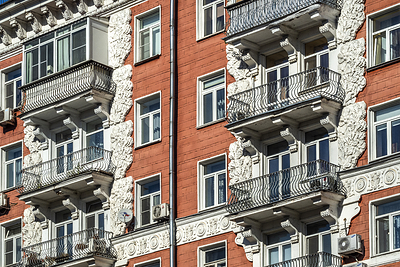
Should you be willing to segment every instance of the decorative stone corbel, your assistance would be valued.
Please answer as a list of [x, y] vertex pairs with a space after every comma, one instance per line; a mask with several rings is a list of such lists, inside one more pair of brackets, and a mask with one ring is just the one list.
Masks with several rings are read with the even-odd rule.
[[259, 153], [255, 146], [251, 143], [251, 140], [247, 140], [249, 141], [243, 142], [243, 147], [249, 154], [252, 160], [252, 163], [255, 164], [259, 163]]
[[47, 23], [50, 27], [53, 27], [57, 25], [57, 20], [54, 14], [55, 12], [50, 9], [46, 6], [42, 6], [44, 7], [41, 7], [41, 12], [45, 15]]
[[249, 66], [250, 74], [254, 77], [258, 75], [258, 64], [256, 58], [257, 60], [258, 56], [257, 52], [254, 51], [249, 49], [246, 49], [243, 53], [242, 60]]
[[72, 121], [71, 117], [69, 117], [63, 120], [64, 125], [68, 127], [71, 130], [72, 134], [72, 138], [74, 139], [78, 139], [79, 137], [79, 129], [76, 124]]
[[25, 18], [30, 22], [32, 29], [36, 34], [40, 32], [42, 30], [42, 26], [39, 22], [37, 18], [37, 15], [32, 12], [28, 12], [25, 14]]
[[283, 37], [282, 38], [280, 42], [281, 47], [287, 52], [288, 56], [289, 63], [293, 63], [297, 61], [297, 52], [296, 45], [298, 33], [292, 29], [283, 25], [272, 27], [270, 29], [273, 34], [276, 35]]
[[46, 216], [40, 211], [40, 207], [36, 207], [36, 208], [37, 209], [33, 210], [33, 214], [40, 222], [42, 230], [43, 229], [47, 229], [48, 227], [48, 221], [47, 216]]
[[94, 113], [99, 117], [102, 119], [103, 128], [105, 128], [105, 129], [110, 127], [110, 116], [108, 112], [107, 112], [105, 107], [104, 109], [102, 105], [98, 105], [98, 107], [94, 109]]
[[290, 217], [285, 220], [281, 222], [281, 226], [290, 234], [292, 244], [300, 242], [299, 241], [299, 230], [301, 226], [301, 222], [296, 219]]
[[238, 245], [243, 247], [246, 255], [247, 259], [252, 262], [253, 260], [253, 255], [260, 252], [260, 244], [257, 238], [254, 234], [251, 229], [250, 229], [237, 233], [237, 237], [235, 239], [235, 243]]
[[335, 24], [328, 21], [325, 21], [322, 26], [319, 27], [319, 30], [323, 36], [327, 39], [328, 43], [328, 48], [331, 50], [335, 49], [337, 47], [336, 34], [336, 28], [332, 25], [336, 25]]
[[337, 118], [338, 117], [334, 116], [327, 115], [327, 116], [321, 119], [320, 122], [323, 127], [328, 131], [329, 139], [330, 141], [334, 141], [337, 140]]
[[84, 0], [74, 0], [75, 3], [76, 1], [78, 12], [83, 15], [88, 12], [88, 7], [86, 3], [85, 4]]
[[77, 219], [79, 216], [78, 210], [76, 206], [77, 205], [75, 205], [71, 202], [70, 198], [67, 199], [62, 201], [63, 206], [64, 206], [70, 210], [71, 212], [71, 218], [73, 219]]
[[357, 194], [351, 197], [347, 197], [343, 202], [342, 205], [342, 210], [339, 219], [339, 224], [340, 230], [339, 234], [341, 238], [342, 237], [348, 235], [349, 230], [351, 222], [351, 221], [355, 216], [359, 214], [361, 210], [359, 204], [360, 199], [361, 195]]
[[26, 29], [25, 31], [26, 26], [24, 25], [25, 23], [16, 18], [11, 18], [10, 21], [9, 20], [11, 26], [14, 30], [18, 38], [21, 40], [25, 39], [27, 36]]
[[100, 188], [97, 189], [93, 191], [94, 196], [95, 196], [101, 200], [102, 202], [102, 207], [104, 210], [109, 209], [110, 209], [110, 205], [109, 194], [108, 194], [103, 190]]
[[291, 153], [299, 151], [298, 150], [298, 142], [297, 133], [290, 127], [286, 127], [284, 130], [280, 131], [280, 135], [287, 141], [289, 145], [289, 149]]
[[38, 126], [33, 132], [33, 133], [35, 136], [41, 143], [39, 148], [43, 150], [49, 149], [48, 148], [48, 138]]
[[93, 0], [95, 6], [98, 8], [102, 7], [104, 4], [104, 0]]
[[281, 47], [286, 51], [288, 55], [288, 59], [289, 63], [293, 63], [297, 62], [297, 50], [293, 44], [293, 42], [292, 38], [288, 37], [282, 39], [280, 43]]
[[71, 10], [70, 10], [68, 6], [65, 2], [66, 1], [61, 0], [57, 0], [56, 3], [57, 8], [59, 8], [62, 13], [64, 19], [67, 20], [71, 19], [73, 18], [73, 14]]
[[5, 27], [0, 25], [0, 34], [2, 43], [7, 46], [12, 44], [12, 39], [5, 29]]
[[330, 224], [330, 231], [331, 233], [335, 233], [339, 232], [338, 217], [338, 206], [334, 204], [330, 204], [328, 208], [320, 212], [321, 216]]

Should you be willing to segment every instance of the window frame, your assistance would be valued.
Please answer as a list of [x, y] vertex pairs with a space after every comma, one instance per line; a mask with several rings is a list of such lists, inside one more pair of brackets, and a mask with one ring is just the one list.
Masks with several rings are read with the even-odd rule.
[[161, 264], [161, 257], [159, 257], [157, 258], [145, 261], [138, 263], [136, 263], [132, 266], [137, 267], [146, 267], [150, 265], [150, 266], [157, 263], [157, 262], [159, 263], [159, 267], [163, 266]]
[[[134, 100], [135, 114], [135, 121], [134, 125], [135, 129], [135, 149], [155, 143], [162, 140], [162, 98], [161, 90], [156, 92]], [[155, 139], [152, 138], [152, 133], [154, 133], [154, 129], [153, 120], [149, 120], [149, 134], [149, 141], [145, 143], [142, 143], [141, 136], [142, 130], [141, 123], [141, 119], [146, 117], [148, 113], [151, 119], [152, 117], [159, 112], [160, 122], [160, 129], [159, 138]], [[143, 115], [140, 114], [140, 105], [154, 98], [154, 96], [159, 95], [159, 100], [160, 108], [155, 111], [151, 111]]]
[[[386, 14], [390, 13], [395, 10], [400, 8], [400, 4], [397, 4], [387, 7], [375, 12], [367, 15], [366, 18], [366, 28], [367, 36], [366, 40], [367, 52], [367, 67], [371, 68], [382, 65], [384, 65], [390, 62], [395, 61], [400, 59], [400, 57], [395, 58], [390, 60], [390, 49], [386, 51], [386, 61], [376, 64], [375, 63], [375, 53], [374, 40], [373, 35], [374, 37], [373, 27], [374, 19]], [[399, 24], [393, 25], [383, 30], [375, 31], [378, 32], [385, 32], [390, 33], [391, 30], [400, 29], [400, 22]], [[390, 37], [388, 34], [387, 39], [388, 41], [385, 48], [390, 48], [391, 41], [390, 43]], [[387, 59], [389, 56], [389, 60]]]
[[[227, 201], [228, 180], [227, 177], [227, 157], [226, 153], [222, 153], [224, 154], [217, 155], [213, 157], [198, 161], [198, 209], [199, 211], [211, 209], [219, 207], [224, 206]], [[224, 160], [225, 162], [225, 169], [205, 175], [208, 178], [212, 176], [214, 177], [214, 205], [206, 207], [205, 202], [206, 197], [205, 196], [205, 177], [204, 172], [205, 166], [218, 162]], [[218, 204], [218, 176], [223, 173], [225, 174], [225, 201]]]
[[197, 251], [198, 265], [200, 267], [204, 267], [217, 266], [214, 264], [218, 263], [222, 263], [224, 261], [221, 259], [212, 263], [215, 265], [210, 265], [210, 263], [207, 264], [205, 261], [205, 254], [209, 251], [215, 250], [224, 247], [225, 251], [225, 258], [224, 263], [225, 261], [225, 266], [228, 266], [227, 247], [227, 240], [222, 240], [224, 241], [220, 241], [213, 243], [197, 247]]
[[[153, 220], [152, 207], [154, 206], [153, 197], [157, 195], [158, 194], [159, 195], [160, 205], [162, 202], [162, 192], [161, 173], [158, 173], [153, 175], [139, 179], [140, 180], [135, 180], [135, 228], [138, 228], [151, 225], [157, 223], [157, 222]], [[148, 197], [150, 197], [150, 223], [146, 224], [142, 224], [142, 209], [141, 200]], [[153, 181], [156, 181], [158, 178], [160, 188], [159, 191], [148, 194], [142, 197], [141, 190], [142, 185]]]
[[305, 243], [304, 250], [305, 254], [303, 255], [313, 255], [308, 253], [308, 240], [313, 237], [317, 236], [318, 238], [318, 249], [317, 253], [320, 252], [326, 252], [326, 251], [323, 250], [324, 243], [323, 245], [323, 236], [330, 235], [330, 249], [331, 251], [326, 253], [328, 253], [332, 254], [333, 243], [336, 240], [333, 236], [330, 229], [331, 228], [330, 223], [324, 220], [319, 220], [321, 221], [316, 221], [308, 223], [304, 226], [307, 228], [307, 225], [315, 223], [322, 222], [326, 223], [329, 227], [329, 229], [312, 234], [308, 234], [306, 229], [305, 239]]
[[[264, 260], [265, 266], [274, 265], [270, 263], [269, 253], [268, 253], [270, 249], [277, 248], [278, 248], [279, 256], [279, 263], [284, 261], [283, 256], [283, 247], [289, 245], [290, 245], [291, 251], [292, 253], [292, 248], [291, 244], [292, 244], [291, 240], [290, 235], [287, 231], [286, 233], [289, 235], [289, 239], [280, 242], [269, 244], [268, 240], [268, 236], [282, 232], [285, 232], [285, 230], [281, 231], [272, 233], [265, 234], [264, 241]], [[292, 259], [292, 255], [290, 255], [290, 259]]]
[[[23, 146], [22, 141], [19, 141], [12, 143], [5, 146], [1, 147], [1, 157], [4, 168], [2, 171], [3, 176], [2, 183], [2, 189], [5, 190], [9, 190], [14, 188], [18, 186], [15, 175], [13, 181], [14, 185], [10, 187], [7, 187], [7, 177], [8, 179], [7, 172], [7, 163], [13, 161], [14, 167], [14, 172], [15, 170], [15, 161], [20, 160], [21, 162], [21, 171], [23, 167], [22, 161], [23, 162], [24, 155], [23, 150]], [[6, 155], [7, 151], [11, 150], [19, 146], [20, 146], [21, 148], [21, 157], [16, 158], [8, 161], [6, 159]], [[22, 173], [20, 177], [20, 183], [22, 178], [22, 177]]]
[[[196, 37], [197, 41], [213, 36], [222, 32], [225, 30], [226, 16], [225, 6], [225, 1], [220, 0], [216, 0], [215, 2], [210, 3], [206, 5], [203, 5], [203, 0], [197, 0], [196, 3]], [[211, 6], [212, 8], [212, 14], [214, 22], [212, 25], [212, 33], [205, 35], [204, 24], [204, 10]], [[217, 24], [217, 5], [221, 3], [223, 3], [224, 20], [223, 18], [224, 23], [223, 28], [220, 30], [218, 32], [216, 28]]]
[[[162, 53], [162, 32], [161, 28], [162, 28], [161, 20], [162, 16], [161, 11], [162, 11], [161, 6], [157, 6], [134, 17], [135, 25], [135, 40], [134, 59], [134, 63], [136, 64], [141, 62], [145, 62], [154, 58], [159, 57]], [[149, 41], [150, 49], [150, 56], [142, 59], [140, 55], [140, 33], [148, 29], [150, 29], [150, 35], [149, 33], [150, 43]], [[159, 16], [159, 21], [153, 25], [143, 29], [141, 29], [140, 24], [141, 19], [148, 17], [152, 15], [158, 12]], [[152, 51], [153, 49], [153, 28], [157, 28], [155, 27], [159, 27], [159, 49], [160, 49], [159, 53], [155, 53], [158, 51]]]
[[[225, 121], [226, 117], [227, 108], [226, 107], [227, 103], [227, 99], [226, 94], [227, 93], [226, 86], [226, 72], [225, 67], [221, 69], [217, 70], [207, 74], [197, 77], [197, 128], [201, 128], [221, 121]], [[215, 113], [214, 111], [212, 115], [213, 119], [210, 122], [204, 123], [204, 105], [203, 96], [212, 92], [212, 104], [215, 109]], [[218, 106], [217, 96], [217, 92], [222, 89], [224, 90], [224, 115], [222, 118], [218, 118], [217, 114]], [[203, 92], [204, 86], [206, 82], [221, 76], [223, 76], [224, 82]]]
[[[0, 103], [2, 108], [1, 109], [3, 110], [7, 108], [14, 109], [20, 108], [19, 107], [22, 100], [22, 91], [18, 89], [22, 85], [23, 73], [22, 66], [23, 64], [24, 63], [20, 62], [18, 63], [1, 70], [1, 78], [3, 89], [1, 93], [3, 97], [2, 103]], [[14, 85], [13, 88], [13, 96], [12, 94], [13, 102], [13, 106], [11, 107], [6, 107], [7, 103], [6, 98], [7, 93], [6, 90], [7, 85], [12, 83]], [[7, 74], [17, 70], [20, 69], [21, 73], [21, 75], [20, 76], [9, 81], [6, 81], [6, 78]], [[17, 98], [18, 92], [19, 90], [20, 100], [21, 98], [20, 103], [18, 103], [17, 102]], [[17, 82], [20, 81], [20, 84], [17, 88]]]
[[[94, 201], [86, 203], [86, 207], [88, 203], [90, 205], [88, 206], [95, 204], [100, 204], [101, 206], [101, 208], [93, 211], [88, 212], [88, 208], [87, 206], [85, 211], [86, 211], [84, 215], [85, 227], [85, 229], [90, 229], [88, 226], [88, 221], [87, 221], [89, 217], [94, 216], [95, 221], [94, 224], [94, 228], [101, 230], [106, 230], [106, 215], [104, 210], [102, 206], [103, 203], [99, 200], [95, 200], [97, 201]], [[99, 220], [98, 216], [101, 214], [103, 214], [103, 229], [100, 229], [99, 224]]]
[[[12, 219], [12, 220], [1, 223], [0, 227], [1, 231], [2, 243], [0, 246], [2, 249], [2, 256], [3, 254], [2, 261], [1, 260], [3, 266], [14, 266], [14, 264], [18, 262], [19, 259], [16, 258], [16, 246], [15, 239], [20, 238], [21, 246], [22, 249], [22, 217], [17, 217], [19, 218]], [[5, 242], [11, 239], [13, 239], [13, 263], [8, 265], [6, 265], [6, 259], [5, 255], [6, 251], [6, 247]], [[19, 224], [18, 223], [20, 224], [20, 228], [21, 232], [19, 234], [6, 239], [6, 228], [15, 225]], [[22, 251], [20, 254], [21, 258], [22, 256]]]

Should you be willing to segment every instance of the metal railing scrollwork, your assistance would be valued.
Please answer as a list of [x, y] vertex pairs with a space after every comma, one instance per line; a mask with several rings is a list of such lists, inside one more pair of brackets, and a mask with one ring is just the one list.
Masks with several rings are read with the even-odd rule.
[[308, 255], [278, 263], [266, 266], [267, 267], [322, 267], [341, 267], [342, 265], [342, 261], [341, 257], [329, 253], [323, 252], [317, 252], [319, 253]]

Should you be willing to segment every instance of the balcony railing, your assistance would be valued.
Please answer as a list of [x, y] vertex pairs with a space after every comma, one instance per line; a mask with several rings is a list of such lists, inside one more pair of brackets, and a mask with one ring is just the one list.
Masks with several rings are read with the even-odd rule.
[[229, 186], [231, 193], [226, 207], [228, 212], [232, 213], [236, 213], [250, 209], [292, 198], [312, 192], [323, 191], [327, 191], [345, 195], [345, 189], [337, 174], [339, 167], [323, 160], [314, 161], [269, 174], [259, 177], [239, 182]]
[[19, 193], [24, 194], [38, 190], [72, 178], [85, 173], [93, 171], [103, 172], [109, 174], [114, 174], [115, 168], [111, 161], [112, 152], [96, 147], [89, 147], [79, 151], [45, 162], [23, 169], [22, 172], [21, 184], [19, 189]]
[[318, 253], [301, 257], [286, 261], [279, 263], [266, 266], [267, 267], [322, 267], [341, 267], [342, 265], [341, 261], [341, 257], [324, 252], [320, 252]]
[[341, 75], [324, 67], [320, 67], [309, 70], [274, 81], [233, 95], [229, 97], [228, 116], [228, 122], [232, 123], [250, 117], [298, 103], [317, 97], [322, 97], [342, 103], [344, 99], [344, 91], [340, 83]]
[[39, 80], [30, 83], [20, 88], [23, 92], [23, 96], [21, 112], [25, 113], [68, 98], [81, 93], [88, 92], [93, 89], [111, 94], [115, 94], [116, 86], [112, 79], [112, 68], [93, 61], [86, 61], [67, 69], [45, 77]]
[[284, 17], [299, 11], [314, 4], [324, 4], [341, 11], [342, 0], [252, 0], [248, 1], [244, 1], [227, 7], [230, 18], [226, 28], [227, 37], [238, 33], [273, 21]]
[[117, 256], [116, 250], [114, 248], [111, 243], [112, 233], [100, 229], [92, 228], [78, 232], [26, 247], [21, 249], [23, 255], [17, 266], [20, 267], [40, 267], [51, 266], [70, 261], [81, 259], [90, 256], [99, 256], [110, 259], [116, 260]]

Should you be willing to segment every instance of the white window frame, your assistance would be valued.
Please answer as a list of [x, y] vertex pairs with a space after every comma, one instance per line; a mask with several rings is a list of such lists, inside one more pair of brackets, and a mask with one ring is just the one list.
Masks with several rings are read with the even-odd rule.
[[[226, 153], [202, 160], [198, 162], [198, 211], [210, 209], [220, 206], [224, 206], [228, 198], [227, 193], [227, 187], [228, 189], [227, 180], [227, 157]], [[214, 177], [214, 205], [206, 208], [205, 201], [205, 178]], [[225, 202], [218, 204], [218, 175], [225, 174]], [[218, 162], [223, 160], [225, 161], [225, 169], [220, 171], [209, 174], [205, 177], [204, 172], [205, 166], [214, 163]]]
[[[14, 166], [14, 172], [16, 164], [14, 163], [18, 160], [21, 160], [21, 169], [23, 168], [22, 163], [24, 155], [23, 153], [23, 149], [22, 142], [18, 141], [11, 144], [6, 145], [8, 146], [1, 147], [1, 152], [2, 160], [3, 168], [4, 166], [2, 173], [3, 173], [2, 186], [3, 189], [9, 189], [13, 188], [17, 186], [16, 182], [15, 171], [14, 174], [14, 185], [11, 187], [7, 187], [7, 165], [12, 162], [13, 162]], [[21, 157], [16, 158], [9, 161], [7, 161], [6, 154], [7, 151], [17, 147], [17, 146], [21, 146], [21, 151], [22, 153]], [[22, 178], [22, 172], [20, 178], [21, 180]]]
[[307, 163], [308, 163], [307, 151], [308, 147], [310, 147], [314, 145], [316, 145], [316, 160], [317, 160], [321, 159], [319, 153], [320, 155], [320, 142], [323, 141], [328, 140], [329, 154], [329, 161], [327, 162], [332, 162], [331, 157], [332, 159], [331, 153], [332, 155], [331, 142], [329, 139], [329, 134], [328, 132], [328, 136], [318, 139], [305, 143], [304, 144], [304, 162]]
[[[161, 55], [162, 46], [161, 45], [162, 40], [161, 21], [162, 16], [161, 11], [161, 6], [157, 6], [157, 7], [151, 9], [141, 14], [137, 15], [134, 17], [135, 25], [135, 43], [134, 62], [136, 63], [144, 61], [150, 58], [157, 57], [155, 56]], [[141, 58], [140, 53], [140, 33], [147, 30], [151, 31], [150, 32], [149, 34], [150, 42], [150, 56], [145, 58]], [[152, 15], [158, 12], [159, 16], [159, 21], [155, 24], [150, 26], [143, 29], [140, 29], [140, 21], [144, 18]], [[159, 27], [160, 41], [159, 39], [160, 45], [159, 43], [160, 50], [157, 54], [157, 51], [153, 51], [153, 43], [155, 42], [153, 39], [153, 29], [157, 28], [158, 27]]]
[[[399, 59], [400, 58], [390, 59], [390, 34], [389, 36], [390, 31], [400, 28], [400, 23], [398, 24], [376, 32], [373, 32], [373, 21], [378, 17], [386, 14], [396, 10], [400, 8], [400, 4], [396, 4], [383, 9], [378, 11], [367, 15], [367, 22], [366, 26], [367, 38], [367, 46], [368, 50], [367, 57], [368, 67], [372, 67], [377, 66], [381, 64], [384, 64], [393, 60]], [[386, 57], [385, 61], [377, 64], [375, 64], [375, 54], [374, 39], [373, 37], [375, 33], [386, 32], [386, 40], [387, 38], [386, 47]]]
[[134, 264], [134, 267], [145, 267], [150, 266], [154, 264], [158, 263], [160, 267], [162, 266], [161, 263], [161, 257], [160, 257], [146, 261]]
[[[3, 98], [1, 105], [2, 109], [9, 108], [14, 109], [18, 108], [20, 103], [17, 103], [17, 95], [19, 91], [21, 98], [21, 102], [22, 100], [22, 92], [17, 88], [17, 84], [18, 80], [21, 84], [19, 85], [22, 86], [22, 76], [23, 76], [22, 71], [22, 63], [20, 62], [1, 71], [2, 88], [3, 88], [1, 95]], [[13, 84], [13, 103], [12, 107], [6, 107], [6, 88], [8, 84]], [[12, 72], [19, 69], [20, 69], [21, 73], [21, 76], [20, 76], [9, 81], [6, 81], [6, 77], [8, 73]]]
[[[162, 134], [162, 115], [161, 111], [162, 103], [161, 91], [159, 91], [152, 94], [136, 99], [135, 99], [134, 103], [136, 115], [135, 116], [135, 148], [138, 148], [161, 140]], [[160, 108], [157, 110], [149, 112], [143, 115], [140, 115], [140, 108], [141, 104], [149, 100], [150, 99], [155, 98], [157, 94], [159, 98]], [[142, 130], [141, 125], [141, 119], [149, 116], [149, 136], [149, 141], [145, 143], [142, 142], [141, 137]], [[160, 119], [160, 137], [155, 139], [152, 137], [154, 128], [153, 121], [153, 116], [157, 114], [158, 112]]]
[[[304, 249], [305, 255], [308, 254], [307, 251], [307, 245], [308, 239], [309, 239], [316, 236], [318, 237], [318, 252], [323, 252], [323, 236], [330, 235], [330, 239], [331, 243], [330, 242], [331, 252], [330, 252], [332, 255], [332, 250], [333, 246], [332, 245], [335, 240], [335, 238], [333, 238], [332, 234], [330, 231], [330, 229], [323, 231], [308, 235], [306, 232], [305, 239], [305, 244]], [[312, 222], [308, 224], [318, 223], [316, 222]], [[328, 222], [324, 221], [325, 222], [328, 224]]]
[[[197, 101], [197, 127], [206, 126], [217, 122], [224, 121], [226, 117], [226, 73], [225, 68], [223, 68], [199, 77], [197, 79], [197, 86], [198, 90]], [[212, 115], [213, 117], [211, 122], [204, 123], [204, 115], [203, 117], [204, 105], [203, 96], [212, 92], [213, 104], [213, 108], [215, 109]], [[217, 119], [217, 109], [218, 105], [217, 100], [217, 91], [222, 89], [224, 90], [224, 117]], [[223, 74], [224, 80], [223, 84], [216, 86], [205, 91], [203, 91], [204, 83], [208, 81], [217, 77], [222, 76]]]
[[[154, 205], [153, 197], [157, 195], [159, 195], [160, 203], [161, 205], [162, 196], [162, 192], [161, 173], [157, 173], [159, 174], [152, 175], [135, 181], [135, 220], [136, 218], [135, 227], [138, 228], [144, 226], [145, 226], [157, 223], [153, 219], [152, 208]], [[142, 219], [142, 215], [141, 217], [142, 212], [141, 201], [143, 198], [147, 198], [148, 196], [150, 199], [150, 223], [146, 224], [143, 225], [141, 221]], [[144, 196], [141, 195], [141, 189], [142, 185], [156, 180], [160, 181], [159, 182], [160, 190], [156, 192], [151, 193]]]
[[[18, 218], [2, 223], [1, 223], [0, 227], [2, 243], [0, 246], [2, 251], [1, 251], [3, 256], [2, 259], [2, 266], [6, 266], [6, 261], [5, 263], [6, 258], [5, 255], [6, 249], [5, 242], [10, 239], [13, 239], [13, 264], [7, 265], [8, 266], [15, 266], [13, 265], [17, 262], [16, 255], [16, 247], [15, 239], [20, 238], [21, 240], [21, 249], [22, 247], [22, 219], [23, 218], [19, 217]], [[10, 238], [5, 239], [6, 233], [7, 235], [5, 227], [9, 227], [15, 225], [20, 223], [21, 229], [21, 233]], [[22, 256], [22, 251], [21, 253], [21, 258]]]
[[[225, 266], [228, 266], [227, 247], [227, 240], [222, 240], [224, 241], [220, 241], [202, 246], [198, 247], [198, 252], [197, 250], [198, 256], [198, 267], [216, 267], [218, 263], [220, 263], [225, 262]], [[210, 263], [206, 264], [205, 261], [205, 256], [206, 252], [222, 248], [223, 246], [225, 250], [225, 257], [224, 261], [223, 259]]]
[[[291, 247], [291, 241], [289, 237], [289, 240], [271, 244], [269, 244], [268, 236], [277, 233], [272, 233], [270, 234], [266, 234], [265, 236], [265, 240], [264, 245], [265, 243], [264, 250], [264, 262], [265, 262], [264, 266], [266, 266], [270, 265], [269, 260], [269, 253], [268, 253], [270, 249], [278, 248], [279, 254], [279, 262], [283, 262], [283, 247], [287, 245], [290, 245]], [[291, 260], [292, 259], [292, 255], [290, 255]], [[291, 249], [292, 251], [292, 246]]]
[[85, 218], [85, 229], [89, 229], [87, 223], [87, 218], [93, 216], [94, 216], [95, 220], [95, 224], [94, 228], [99, 229], [99, 223], [98, 216], [99, 214], [103, 214], [104, 218], [104, 229], [102, 230], [106, 230], [106, 216], [105, 212], [103, 208], [100, 208], [100, 209], [90, 212], [89, 213], [86, 209]]
[[[210, 3], [204, 6], [203, 5], [203, 0], [197, 0], [196, 3], [196, 11], [197, 9], [196, 16], [196, 22], [197, 29], [196, 33], [197, 37], [197, 41], [201, 40], [202, 39], [210, 37], [219, 33], [223, 32], [225, 28], [226, 19], [225, 2], [226, 1], [219, 0], [215, 0], [215, 2]], [[214, 22], [212, 26], [213, 27], [212, 32], [211, 34], [207, 35], [205, 35], [204, 28], [204, 11], [205, 9], [210, 7], [211, 6], [212, 7], [213, 19]], [[223, 3], [224, 9], [224, 24], [222, 29], [218, 31], [217, 32], [216, 26], [217, 28], [217, 5], [221, 3]]]

